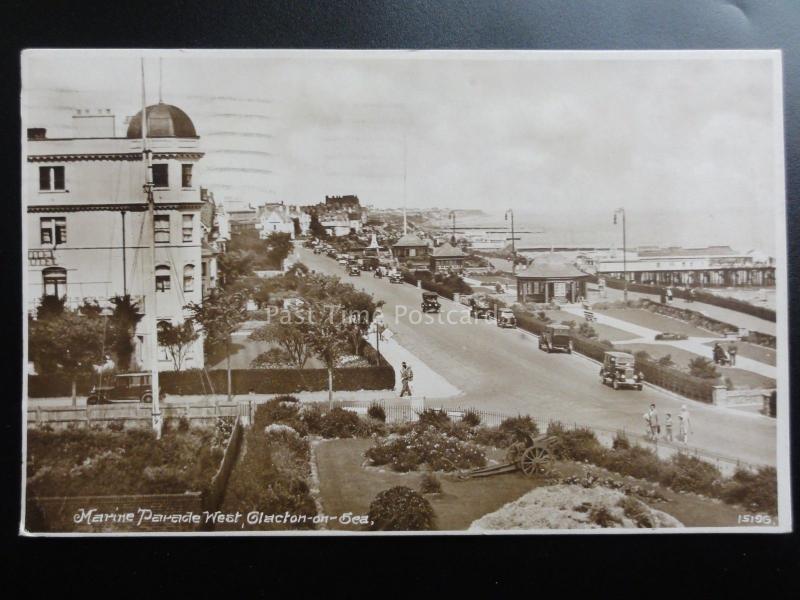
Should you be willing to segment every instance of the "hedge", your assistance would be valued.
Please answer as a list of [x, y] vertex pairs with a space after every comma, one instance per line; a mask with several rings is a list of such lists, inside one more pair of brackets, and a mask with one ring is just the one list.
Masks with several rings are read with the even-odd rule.
[[[720, 296], [694, 288], [693, 295], [688, 289], [672, 287], [673, 296], [687, 300], [692, 300], [740, 312], [772, 322], [776, 322], [776, 310], [754, 305], [744, 301], [733, 298]], [[628, 290], [634, 292], [659, 295], [665, 294], [667, 288], [662, 286], [628, 282]], [[606, 286], [615, 289], [624, 289], [624, 280], [605, 277]], [[597, 282], [597, 276], [592, 279]]]
[[418, 277], [408, 269], [402, 269], [401, 274], [405, 282], [416, 286], [419, 280], [422, 289], [436, 293], [441, 296], [451, 300], [454, 300], [454, 293], [468, 294], [473, 292], [468, 284], [464, 283], [464, 288], [460, 291], [452, 288], [442, 283], [436, 282], [434, 279], [426, 277]]
[[[684, 396], [708, 403], [712, 402], [713, 396], [714, 382], [692, 376], [679, 370], [663, 366], [654, 361], [637, 359], [636, 366], [644, 375], [645, 381], [680, 394]], [[610, 348], [601, 342], [578, 335], [573, 330], [571, 337], [574, 351], [593, 359], [602, 362], [605, 353]], [[513, 310], [516, 318], [518, 327], [540, 336], [548, 324], [516, 307]]]
[[[252, 389], [255, 393], [272, 394], [327, 390], [328, 378], [326, 369], [287, 369], [232, 369], [232, 388], [234, 394], [248, 394]], [[162, 390], [167, 394], [186, 395], [197, 395], [211, 393], [207, 383], [210, 377], [215, 393], [224, 393], [227, 389], [227, 372], [223, 370], [208, 371], [206, 375], [200, 368], [181, 371], [164, 371], [159, 374], [159, 382]], [[334, 390], [342, 391], [367, 390], [386, 390], [395, 388], [395, 370], [383, 360], [381, 366], [358, 367], [335, 369], [333, 378]], [[28, 398], [71, 396], [71, 380], [60, 375], [28, 375]], [[78, 380], [77, 393], [83, 396], [88, 394], [92, 386], [90, 377]]]

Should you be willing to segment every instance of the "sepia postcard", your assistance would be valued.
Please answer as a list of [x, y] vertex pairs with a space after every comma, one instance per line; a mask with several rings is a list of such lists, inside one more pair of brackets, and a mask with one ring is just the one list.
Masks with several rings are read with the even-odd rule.
[[86, 50], [30, 49], [21, 54], [23, 290], [23, 466], [20, 534], [28, 536], [394, 535], [592, 533], [791, 532], [787, 288], [782, 66], [780, 51], [340, 51]]

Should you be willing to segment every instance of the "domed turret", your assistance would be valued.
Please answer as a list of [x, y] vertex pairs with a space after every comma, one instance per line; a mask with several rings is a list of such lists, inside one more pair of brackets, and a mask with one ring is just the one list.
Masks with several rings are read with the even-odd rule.
[[[198, 137], [193, 123], [187, 114], [176, 106], [160, 103], [146, 107], [147, 121], [147, 138], [165, 138], [169, 137], [184, 138], [194, 138]], [[141, 122], [141, 110], [130, 121], [127, 132], [127, 138], [142, 138]]]

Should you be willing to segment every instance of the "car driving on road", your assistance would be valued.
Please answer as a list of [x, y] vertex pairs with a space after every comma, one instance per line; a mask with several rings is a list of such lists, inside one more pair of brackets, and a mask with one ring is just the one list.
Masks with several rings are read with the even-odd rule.
[[422, 298], [421, 309], [423, 313], [431, 312], [436, 313], [440, 312], [441, 306], [438, 300], [438, 295], [434, 292], [422, 292]]
[[401, 273], [397, 271], [394, 271], [390, 272], [388, 277], [390, 283], [403, 283], [403, 278]]
[[492, 312], [488, 301], [485, 297], [479, 296], [473, 296], [470, 300], [470, 316], [474, 318], [489, 318]]
[[634, 356], [628, 353], [615, 351], [606, 351], [604, 354], [604, 361], [600, 371], [601, 381], [603, 384], [610, 385], [616, 390], [620, 388], [627, 387], [641, 391], [643, 388], [643, 376], [639, 373], [635, 372], [635, 360]]
[[547, 326], [539, 337], [539, 349], [549, 352], [561, 352], [572, 353], [572, 342], [569, 327], [561, 324], [552, 324]]
[[361, 271], [360, 267], [356, 264], [352, 265], [348, 265], [348, 274], [351, 276], [360, 276], [361, 272]]
[[516, 319], [514, 314], [512, 310], [508, 308], [501, 308], [497, 311], [496, 320], [497, 326], [503, 328], [516, 328]]

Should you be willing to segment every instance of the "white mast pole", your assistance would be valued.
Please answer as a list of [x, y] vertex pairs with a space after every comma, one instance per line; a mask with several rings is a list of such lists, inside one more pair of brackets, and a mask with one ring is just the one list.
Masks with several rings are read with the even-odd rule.
[[407, 170], [407, 150], [406, 135], [404, 131], [403, 140], [403, 165], [404, 169], [403, 178], [403, 235], [405, 236], [407, 232], [406, 199], [406, 192]]
[[162, 421], [160, 407], [160, 397], [158, 361], [155, 267], [155, 241], [154, 200], [151, 177], [150, 153], [147, 147], [147, 127], [144, 57], [141, 62], [142, 92], [142, 119], [141, 123], [143, 162], [144, 166], [144, 189], [148, 206], [150, 262], [148, 271], [149, 281], [145, 286], [146, 294], [145, 302], [148, 321], [148, 353], [150, 357], [151, 365], [152, 425], [157, 438], [160, 439], [162, 431]]

